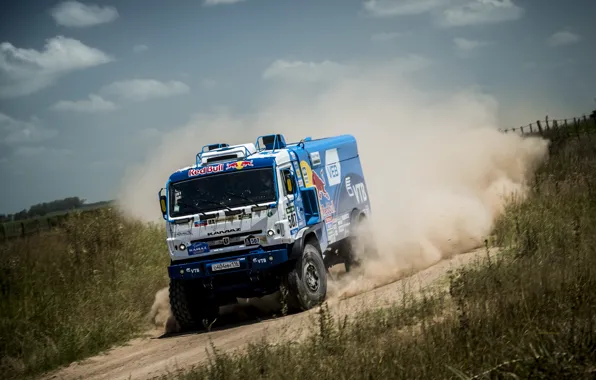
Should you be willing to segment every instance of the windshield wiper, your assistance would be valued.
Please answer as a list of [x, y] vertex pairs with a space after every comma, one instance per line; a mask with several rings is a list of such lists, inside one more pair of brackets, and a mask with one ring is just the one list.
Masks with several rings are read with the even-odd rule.
[[182, 201], [178, 201], [178, 203], [179, 205], [188, 207], [192, 208], [194, 213], [196, 213], [200, 214], [204, 216], [208, 216], [204, 212], [197, 209], [197, 205], [195, 205]]
[[259, 207], [258, 203], [255, 202], [255, 201], [248, 198], [239, 194], [234, 193], [232, 192], [224, 191], [224, 194], [237, 197], [253, 204], [254, 204], [255, 207]]
[[243, 212], [239, 210], [235, 211], [233, 210], [228, 206], [222, 202], [213, 201], [205, 199], [204, 198], [206, 194], [202, 191], [200, 189], [196, 189], [197, 192], [201, 198], [197, 200], [199, 201], [220, 206], [226, 208], [228, 211], [224, 213], [228, 216], [229, 215], [235, 215], [240, 213]]
[[222, 202], [213, 201], [201, 199], [198, 200], [198, 201], [207, 203], [220, 206], [226, 208], [228, 211], [233, 212], [234, 212], [231, 208]]

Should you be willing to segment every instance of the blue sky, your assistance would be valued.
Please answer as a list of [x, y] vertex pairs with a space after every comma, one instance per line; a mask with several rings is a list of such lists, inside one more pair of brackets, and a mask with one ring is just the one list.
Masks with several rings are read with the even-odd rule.
[[189, 122], [197, 113], [207, 113], [222, 107], [236, 113], [253, 112], [271, 88], [282, 82], [287, 90], [351, 74], [350, 68], [363, 62], [384, 62], [402, 56], [415, 57], [437, 68], [423, 77], [424, 88], [456, 89], [474, 86], [492, 95], [499, 103], [500, 127], [523, 125], [547, 114], [558, 118], [573, 117], [593, 110], [596, 93], [596, 2], [587, 0], [556, 1], [552, 0], [318, 0], [181, 0], [174, 2], [147, 0], [63, 2], [40, 0], [6, 3], [0, 16], [0, 174], [3, 186], [0, 191], [0, 213], [13, 213], [39, 202], [77, 195], [94, 202], [116, 197], [127, 167], [142, 162], [169, 132]]

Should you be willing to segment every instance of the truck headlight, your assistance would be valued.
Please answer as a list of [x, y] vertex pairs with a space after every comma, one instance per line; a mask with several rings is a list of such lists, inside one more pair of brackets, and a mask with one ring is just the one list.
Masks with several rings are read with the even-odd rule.
[[184, 245], [183, 243], [179, 245], [179, 249], [180, 251], [184, 251], [186, 248], [185, 243]]
[[270, 237], [273, 237], [275, 233], [275, 231], [271, 229], [267, 231], [267, 235]]

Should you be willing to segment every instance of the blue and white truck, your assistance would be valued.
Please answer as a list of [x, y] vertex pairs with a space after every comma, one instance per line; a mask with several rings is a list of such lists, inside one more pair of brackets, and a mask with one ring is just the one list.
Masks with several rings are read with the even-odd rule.
[[344, 263], [346, 270], [358, 262], [353, 245], [358, 229], [370, 217], [371, 207], [356, 140], [351, 134], [317, 139], [306, 138], [296, 143], [287, 144], [282, 134], [258, 136], [256, 142], [236, 145], [222, 144], [205, 145], [196, 156], [196, 163], [172, 173], [158, 195], [162, 214], [166, 222], [167, 240], [171, 260], [168, 270], [170, 281], [169, 290], [171, 311], [182, 329], [201, 327], [202, 322], [216, 317], [220, 306], [237, 302], [237, 298], [261, 297], [285, 288], [290, 309], [307, 310], [323, 302], [326, 296], [328, 270], [332, 265]]

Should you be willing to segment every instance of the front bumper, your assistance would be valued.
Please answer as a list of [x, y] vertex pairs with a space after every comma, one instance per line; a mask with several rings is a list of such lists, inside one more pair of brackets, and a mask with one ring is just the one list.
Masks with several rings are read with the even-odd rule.
[[168, 267], [168, 274], [171, 279], [198, 279], [231, 274], [245, 273], [249, 275], [269, 270], [288, 261], [288, 252], [287, 248], [276, 249], [272, 250], [265, 250], [259, 248], [237, 256], [209, 259], [208, 255], [204, 260], [176, 264], [175, 262]]

